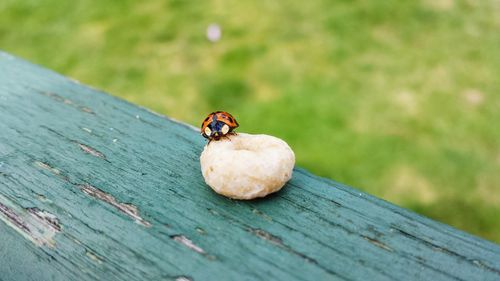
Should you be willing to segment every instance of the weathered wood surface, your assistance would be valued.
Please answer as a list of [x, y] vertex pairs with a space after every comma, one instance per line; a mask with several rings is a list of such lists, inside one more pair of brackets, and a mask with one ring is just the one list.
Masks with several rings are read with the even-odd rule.
[[0, 55], [0, 280], [171, 280], [290, 280], [500, 280], [500, 246], [423, 217], [347, 186], [315, 176], [299, 168], [295, 169], [293, 178], [281, 192], [265, 199], [247, 202], [230, 200], [215, 194], [205, 184], [201, 175], [198, 157], [205, 143], [204, 139], [192, 128], [77, 83], [64, 77], [1, 52]]

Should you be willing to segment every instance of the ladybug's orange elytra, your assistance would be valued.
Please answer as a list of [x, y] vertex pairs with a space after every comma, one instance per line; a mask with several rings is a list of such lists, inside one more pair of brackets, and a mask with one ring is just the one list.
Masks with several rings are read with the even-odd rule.
[[218, 140], [223, 137], [229, 134], [234, 134], [233, 130], [237, 128], [239, 125], [236, 120], [232, 115], [227, 112], [221, 111], [217, 111], [211, 113], [206, 117], [201, 126], [201, 132], [202, 136], [206, 138], [210, 141], [214, 140]]

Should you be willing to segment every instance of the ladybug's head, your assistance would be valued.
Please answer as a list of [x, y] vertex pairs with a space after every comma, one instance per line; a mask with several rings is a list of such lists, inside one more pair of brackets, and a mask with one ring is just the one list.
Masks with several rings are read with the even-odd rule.
[[210, 140], [218, 140], [222, 137], [229, 133], [230, 129], [230, 127], [226, 124], [222, 122], [216, 122], [211, 124], [210, 124], [203, 129], [202, 135], [206, 138]]

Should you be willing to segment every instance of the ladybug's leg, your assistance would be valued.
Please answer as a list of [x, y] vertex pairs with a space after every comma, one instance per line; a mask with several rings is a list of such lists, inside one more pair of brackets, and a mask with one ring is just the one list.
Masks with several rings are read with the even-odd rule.
[[230, 133], [227, 134], [222, 136], [221, 135], [221, 140], [223, 138], [228, 140], [231, 141], [231, 138], [229, 137]]
[[231, 141], [232, 141], [230, 137], [228, 136], [237, 136], [238, 134], [236, 132], [232, 131], [230, 132], [225, 136]]

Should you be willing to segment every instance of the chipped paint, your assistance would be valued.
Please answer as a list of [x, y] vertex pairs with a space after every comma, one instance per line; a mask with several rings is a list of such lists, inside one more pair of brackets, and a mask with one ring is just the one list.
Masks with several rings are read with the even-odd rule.
[[95, 253], [91, 251], [87, 250], [86, 249], [86, 253], [85, 253], [87, 257], [88, 257], [95, 262], [99, 264], [102, 264], [103, 263], [103, 259], [100, 257]]
[[34, 164], [40, 168], [47, 170], [56, 175], [60, 175], [60, 170], [57, 169], [53, 167], [47, 163], [38, 161], [35, 161]]
[[54, 100], [70, 106], [74, 107], [83, 112], [91, 114], [95, 114], [93, 110], [85, 106], [76, 104], [75, 102], [56, 93], [48, 91], [45, 92], [41, 91], [37, 91], [40, 93], [45, 96], [52, 98]]
[[25, 232], [30, 232], [30, 230], [21, 217], [14, 212], [13, 210], [2, 203], [0, 203], [0, 213], [3, 217], [2, 220], [3, 220], [7, 223]]
[[186, 237], [187, 236], [181, 235], [173, 235], [169, 237], [173, 238], [172, 239], [182, 244], [192, 250], [198, 253], [202, 254], [206, 254], [206, 252], [200, 247], [193, 243], [194, 242]]
[[93, 156], [101, 158], [106, 159], [105, 155], [99, 151], [89, 146], [84, 144], [78, 143], [79, 146], [81, 150]]
[[84, 127], [82, 127], [82, 131], [83, 130], [91, 134], [92, 132], [92, 130], [88, 128]]
[[123, 203], [118, 202], [115, 197], [99, 189], [88, 184], [84, 184], [76, 186], [86, 194], [92, 197], [102, 201], [114, 207], [121, 212], [125, 214], [133, 219], [138, 223], [149, 228], [152, 224], [143, 219], [139, 214], [137, 207], [131, 204]]
[[196, 231], [201, 235], [205, 235], [206, 233], [206, 232], [203, 228], [199, 227], [196, 227]]
[[281, 238], [266, 231], [261, 229], [253, 228], [249, 228], [246, 230], [263, 240], [267, 241], [272, 244], [276, 245], [277, 247], [281, 248], [290, 253], [300, 257], [309, 263], [318, 264], [318, 262], [314, 259], [292, 248], [284, 243]]
[[376, 239], [366, 236], [362, 236], [363, 238], [372, 244], [382, 249], [392, 252], [393, 250], [393, 249], [382, 242]]
[[79, 109], [83, 112], [91, 114], [95, 114], [94, 111], [89, 108], [84, 106], [80, 106]]
[[72, 105], [73, 103], [72, 101], [57, 94], [52, 92], [42, 92], [42, 94], [55, 100], [59, 102], [61, 102], [68, 105]]
[[41, 210], [35, 207], [31, 208], [27, 208], [28, 213], [29, 213], [40, 221], [45, 223], [48, 227], [50, 227], [56, 231], [59, 232], [61, 231], [61, 226], [57, 217], [54, 215], [46, 211]]
[[281, 247], [283, 247], [285, 246], [280, 238], [269, 233], [263, 230], [259, 229], [250, 229], [249, 231], [258, 237], [262, 239], [270, 242]]
[[260, 216], [266, 220], [268, 221], [272, 221], [272, 218], [263, 212], [255, 208], [252, 210], [252, 214], [253, 213], [259, 216]]
[[38, 246], [44, 245], [50, 247], [55, 247], [55, 243], [54, 236], [63, 229], [56, 216], [46, 211], [35, 208], [24, 208], [15, 204], [6, 197], [0, 195], [0, 219], [24, 237]]

